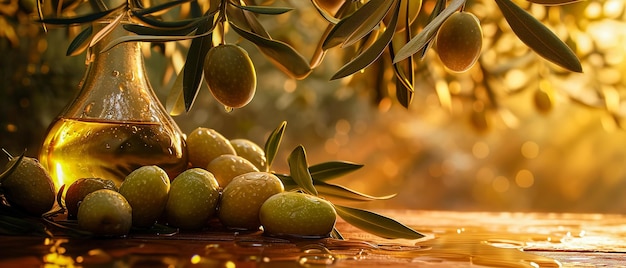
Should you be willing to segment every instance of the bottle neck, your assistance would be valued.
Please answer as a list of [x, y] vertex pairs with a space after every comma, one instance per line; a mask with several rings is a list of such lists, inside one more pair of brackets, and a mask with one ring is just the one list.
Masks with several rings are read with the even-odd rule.
[[[90, 120], [129, 121], [157, 121], [162, 115], [154, 115], [163, 113], [162, 107], [149, 82], [146, 74], [141, 47], [141, 43], [135, 42], [121, 43], [105, 51], [103, 49], [119, 37], [131, 35], [131, 33], [127, 31], [119, 24], [88, 51], [88, 64], [87, 73], [83, 80], [78, 97], [68, 107], [64, 116], [72, 118], [81, 118]], [[96, 34], [109, 24], [98, 22], [93, 25], [93, 30]]]

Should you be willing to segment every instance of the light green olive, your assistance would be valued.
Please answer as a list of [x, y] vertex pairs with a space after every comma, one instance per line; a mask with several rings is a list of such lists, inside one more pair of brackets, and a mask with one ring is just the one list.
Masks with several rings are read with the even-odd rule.
[[202, 127], [198, 127], [187, 136], [186, 140], [188, 151], [188, 157], [189, 161], [193, 167], [206, 168], [211, 161], [221, 155], [228, 154], [233, 155], [237, 154], [229, 141], [220, 133], [214, 129]]
[[101, 189], [88, 194], [83, 200], [78, 210], [77, 218], [79, 228], [83, 230], [89, 231], [98, 236], [120, 236], [128, 234], [132, 225], [132, 208], [124, 197], [118, 192], [108, 189]]
[[213, 175], [206, 170], [199, 168], [193, 168], [185, 171], [176, 177], [172, 182], [165, 210], [166, 219], [170, 225], [183, 229], [200, 229], [204, 227], [208, 224], [210, 218], [215, 215], [219, 197], [219, 186], [217, 181]]
[[219, 218], [223, 225], [229, 228], [236, 229], [256, 230], [260, 228], [259, 211], [261, 206], [270, 196], [284, 191], [284, 187], [280, 179], [271, 173], [263, 172], [251, 172], [235, 177], [223, 190], [219, 211]]
[[161, 215], [164, 210], [168, 197], [170, 186], [170, 181], [166, 172], [158, 166], [144, 166], [135, 170], [128, 175], [119, 187], [119, 191], [126, 199], [133, 209], [133, 226], [146, 227], [152, 226]]
[[251, 162], [244, 158], [240, 156], [236, 155], [221, 155], [216, 158], [208, 164], [209, 165], [205, 168], [213, 174], [222, 188], [226, 187], [232, 180], [236, 176], [251, 172], [257, 172], [259, 171]]
[[275, 195], [267, 199], [261, 207], [259, 217], [264, 230], [267, 234], [279, 236], [290, 236], [304, 238], [315, 238], [328, 237], [334, 226], [336, 221], [336, 212], [331, 203], [318, 197], [298, 192], [284, 192]]

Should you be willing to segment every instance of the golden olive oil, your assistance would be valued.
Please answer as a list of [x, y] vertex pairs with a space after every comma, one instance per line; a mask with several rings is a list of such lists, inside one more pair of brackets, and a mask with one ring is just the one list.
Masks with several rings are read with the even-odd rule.
[[128, 174], [135, 169], [145, 165], [157, 165], [167, 171], [168, 175], [172, 178], [187, 168], [187, 158], [184, 138], [171, 127], [159, 123], [147, 122], [104, 121], [60, 118], [52, 124], [40, 154], [40, 160], [50, 173], [55, 181], [57, 189], [62, 185], [68, 186], [79, 178], [94, 177], [113, 180], [118, 186]]

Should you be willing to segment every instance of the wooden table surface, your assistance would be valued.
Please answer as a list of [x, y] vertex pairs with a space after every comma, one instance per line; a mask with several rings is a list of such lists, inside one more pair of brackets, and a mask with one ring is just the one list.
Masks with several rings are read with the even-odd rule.
[[113, 239], [75, 238], [59, 236], [51, 238], [11, 236], [0, 236], [0, 267], [228, 267], [314, 267], [318, 266], [349, 267], [363, 266], [370, 267], [388, 266], [401, 267], [626, 267], [626, 216], [597, 214], [509, 213], [389, 210], [376, 211], [394, 218], [425, 234], [425, 238], [418, 240], [388, 240], [369, 235], [341, 221], [336, 224], [347, 240], [324, 239], [314, 240], [289, 240], [264, 236], [260, 233], [241, 233], [223, 230], [204, 231], [200, 233], [179, 233], [172, 235], [146, 235], [134, 234], [130, 237]]

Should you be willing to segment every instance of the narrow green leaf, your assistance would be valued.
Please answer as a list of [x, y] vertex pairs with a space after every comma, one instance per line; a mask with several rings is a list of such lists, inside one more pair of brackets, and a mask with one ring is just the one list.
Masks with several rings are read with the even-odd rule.
[[135, 10], [133, 10], [133, 13], [140, 15], [144, 15], [149, 14], [160, 12], [174, 7], [188, 2], [195, 1], [193, 0], [175, 0], [173, 1], [167, 1], [162, 4], [157, 5], [147, 8], [143, 8]]
[[2, 182], [6, 177], [7, 177], [18, 167], [20, 163], [23, 159], [25, 155], [25, 150], [18, 158], [18, 159], [14, 162], [4, 171], [0, 175], [0, 186]]
[[394, 194], [383, 196], [374, 196], [362, 193], [344, 186], [335, 184], [328, 183], [321, 181], [314, 181], [314, 185], [320, 196], [333, 197], [353, 201], [366, 201], [383, 200], [387, 200], [397, 196]]
[[268, 137], [265, 143], [264, 147], [264, 151], [266, 158], [268, 170], [271, 166], [277, 153], [283, 137], [287, 122], [283, 121]]
[[586, 1], [584, 0], [527, 0], [527, 1], [538, 4], [547, 5], [547, 6], [564, 5], [569, 4], [577, 2]]
[[313, 165], [309, 167], [309, 171], [314, 181], [324, 181], [332, 179], [343, 175], [361, 168], [363, 165], [349, 162], [339, 161], [330, 161]]
[[333, 204], [338, 215], [344, 220], [350, 224], [369, 233], [376, 235], [383, 238], [394, 239], [398, 238], [409, 239], [418, 239], [424, 237], [424, 235], [401, 223], [395, 220], [379, 214], [369, 211], [337, 205]]
[[[414, 77], [413, 56], [409, 56], [408, 58], [397, 63], [392, 64], [395, 75], [396, 85], [396, 99], [406, 108], [408, 108], [413, 99], [414, 93]], [[405, 35], [396, 35], [392, 41], [392, 45], [389, 46], [390, 54], [392, 61], [396, 52], [394, 48], [399, 46], [394, 45], [394, 42], [401, 42], [401, 44], [405, 44], [406, 40], [410, 40], [410, 31], [404, 31]]]
[[342, 240], [344, 240], [344, 238], [340, 232], [334, 227], [333, 226], [333, 230], [331, 232], [331, 237], [335, 239]]
[[365, 68], [375, 61], [383, 52], [390, 42], [395, 32], [398, 17], [400, 2], [395, 0], [396, 5], [393, 11], [394, 12], [389, 25], [379, 39], [378, 39], [367, 49], [345, 65], [330, 78], [333, 80], [345, 77], [355, 73]]
[[[351, 189], [344, 186], [335, 184], [327, 183], [323, 181], [318, 181], [313, 178], [313, 184], [317, 191], [319, 196], [332, 197], [352, 201], [363, 201], [386, 200], [394, 197], [396, 194], [389, 195], [383, 196], [374, 196], [362, 193]], [[274, 173], [281, 181], [287, 191], [296, 189], [301, 188], [294, 180], [290, 175], [280, 174]]]
[[524, 43], [538, 54], [544, 58], [570, 71], [577, 72], [582, 72], [582, 67], [579, 60], [572, 50], [549, 29], [530, 14], [509, 0], [495, 0], [498, 6], [513, 31], [518, 37]]
[[175, 116], [179, 115], [185, 112], [185, 105], [183, 91], [183, 79], [184, 67], [177, 76], [175, 81], [172, 87], [169, 92], [168, 96], [166, 100], [166, 110], [170, 115]]
[[228, 5], [226, 9], [227, 18], [230, 24], [235, 24], [240, 28], [247, 31], [254, 33], [267, 38], [271, 39], [269, 34], [258, 20], [256, 15], [249, 11], [241, 9], [231, 5]]
[[144, 26], [136, 24], [127, 24], [123, 25], [126, 30], [134, 33], [138, 35], [157, 36], [184, 36], [189, 34], [197, 29], [197, 24], [192, 24], [182, 28], [169, 29], [165, 28], [157, 28]]
[[40, 222], [33, 220], [29, 218], [20, 218], [4, 215], [0, 215], [0, 234], [11, 235], [38, 235], [48, 237], [52, 236], [46, 229], [45, 225]]
[[290, 174], [292, 178], [306, 193], [317, 196], [318, 193], [312, 182], [311, 174], [309, 173], [307, 159], [305, 150], [303, 146], [299, 145], [291, 153], [288, 158], [288, 162], [290, 170]]
[[135, 13], [135, 18], [144, 23], [156, 28], [172, 29], [185, 28], [195, 24], [196, 25], [201, 21], [206, 20], [206, 18], [198, 18], [188, 19], [173, 21], [165, 21], [158, 19], [153, 18], [147, 15], [136, 15]]
[[[337, 24], [340, 20], [336, 18], [332, 15], [330, 14], [323, 8], [317, 3], [317, 0], [311, 0], [311, 1], [318, 12], [323, 18], [332, 24]], [[348, 1], [345, 1], [343, 5], [352, 4]]]
[[396, 70], [396, 75], [395, 77], [397, 82], [396, 83], [396, 98], [403, 107], [408, 108], [412, 101], [414, 94], [414, 89], [407, 87], [406, 84], [410, 82], [402, 79], [403, 78], [398, 77], [398, 74]]
[[89, 23], [104, 17], [121, 8], [126, 6], [126, 3], [125, 3], [115, 8], [90, 14], [72, 17], [62, 18], [43, 18], [38, 21], [45, 24], [64, 25], [78, 25], [84, 23]]
[[243, 29], [234, 23], [229, 23], [232, 27], [239, 35], [255, 44], [261, 51], [265, 55], [282, 71], [296, 79], [302, 79], [309, 75], [312, 71], [306, 59], [297, 51], [294, 48], [283, 42], [271, 39]]
[[99, 31], [95, 33], [89, 44], [89, 47], [92, 47], [97, 43], [103, 38], [116, 28], [119, 24], [121, 20], [125, 15], [124, 13], [120, 13], [115, 19], [111, 21], [104, 27]]
[[66, 56], [75, 56], [83, 52], [88, 46], [88, 45], [91, 35], [93, 31], [93, 28], [90, 24], [88, 27], [83, 30], [73, 39], [68, 48], [66, 52]]
[[257, 14], [272, 15], [284, 14], [285, 13], [293, 10], [293, 8], [288, 7], [284, 7], [262, 6], [251, 6], [233, 5], [241, 9], [249, 11]]
[[331, 32], [325, 40], [322, 47], [327, 50], [340, 44], [347, 46], [357, 41], [371, 31], [378, 25], [393, 4], [397, 0], [371, 0], [364, 5], [349, 16], [340, 20], [333, 28]]
[[[199, 91], [203, 77], [203, 67], [205, 58], [208, 52], [212, 47], [212, 33], [207, 36], [193, 39], [186, 58], [183, 75], [183, 93], [185, 105], [185, 111], [189, 111], [191, 108]], [[213, 26], [213, 16], [209, 16], [209, 18], [200, 23], [196, 32], [196, 34], [203, 34], [208, 32], [212, 32]]]
[[[446, 5], [446, 0], [437, 0], [437, 1], [434, 8], [427, 21], [429, 23], [432, 21], [445, 9]], [[422, 59], [425, 57], [426, 53], [432, 44], [433, 42], [432, 40], [434, 36], [427, 41], [423, 47], [414, 54], [417, 54], [417, 58]]]
[[434, 19], [424, 27], [424, 29], [420, 32], [398, 51], [394, 58], [393, 63], [396, 63], [405, 59], [419, 51], [427, 45], [432, 39], [436, 34], [439, 28], [444, 21], [461, 7], [465, 4], [466, 0], [452, 0], [448, 6]]
[[102, 50], [102, 52], [106, 52], [115, 46], [122, 43], [131, 42], [166, 42], [187, 40], [192, 39], [196, 39], [204, 37], [211, 35], [214, 28], [211, 28], [210, 30], [201, 34], [194, 35], [180, 36], [147, 36], [141, 35], [123, 36], [113, 40], [105, 46]]

